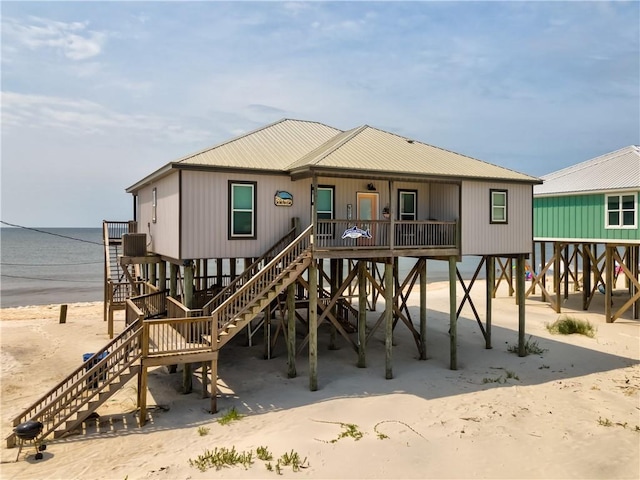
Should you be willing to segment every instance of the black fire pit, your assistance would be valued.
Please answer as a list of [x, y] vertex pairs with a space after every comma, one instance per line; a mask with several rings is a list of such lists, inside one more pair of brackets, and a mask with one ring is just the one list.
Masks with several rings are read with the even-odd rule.
[[39, 460], [43, 458], [42, 451], [46, 450], [46, 445], [42, 444], [40, 439], [38, 438], [43, 429], [43, 425], [40, 421], [29, 420], [31, 421], [24, 422], [15, 427], [14, 431], [19, 441], [19, 448], [16, 460], [17, 462], [18, 460], [22, 449], [26, 442], [33, 444], [36, 450], [35, 459]]

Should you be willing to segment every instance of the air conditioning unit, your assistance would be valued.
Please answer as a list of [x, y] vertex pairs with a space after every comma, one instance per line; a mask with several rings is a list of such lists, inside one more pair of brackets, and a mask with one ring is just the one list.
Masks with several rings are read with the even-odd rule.
[[133, 257], [146, 256], [146, 233], [129, 233], [122, 235], [123, 255], [126, 256]]

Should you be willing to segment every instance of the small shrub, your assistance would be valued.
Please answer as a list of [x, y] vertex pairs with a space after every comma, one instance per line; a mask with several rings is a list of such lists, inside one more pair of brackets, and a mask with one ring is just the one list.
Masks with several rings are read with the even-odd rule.
[[267, 447], [261, 447], [258, 447], [256, 451], [258, 459], [262, 460], [263, 461], [269, 461], [273, 460], [273, 455], [269, 451]]
[[547, 326], [548, 331], [553, 334], [563, 334], [561, 335], [579, 334], [587, 336], [591, 338], [595, 337], [595, 329], [591, 323], [585, 320], [578, 319], [568, 316], [564, 316], [555, 321], [554, 323]]
[[602, 426], [609, 427], [613, 426], [613, 423], [608, 418], [602, 419], [600, 416], [597, 423]]
[[[532, 341], [530, 335], [524, 345], [525, 355], [529, 355], [532, 354], [536, 355], [540, 355], [549, 350], [539, 346], [538, 341]], [[514, 353], [518, 354], [519, 350], [518, 345], [509, 345], [507, 349], [509, 353]]]
[[237, 412], [236, 408], [232, 407], [227, 413], [218, 419], [218, 423], [221, 425], [226, 425], [234, 421], [240, 420], [244, 416]]
[[202, 454], [198, 456], [195, 460], [189, 459], [189, 464], [197, 468], [203, 472], [210, 468], [215, 468], [219, 470], [224, 467], [233, 466], [240, 464], [246, 469], [253, 463], [253, 456], [252, 452], [237, 452], [235, 446], [230, 449], [223, 447], [219, 449], [216, 447], [213, 451], [207, 450]]
[[200, 436], [204, 436], [208, 434], [210, 430], [210, 428], [202, 426], [200, 426], [197, 431]]
[[298, 472], [302, 468], [307, 468], [307, 457], [301, 460], [299, 454], [293, 450], [289, 453], [286, 453], [282, 455], [278, 461], [278, 465], [287, 466], [291, 466], [294, 472]]

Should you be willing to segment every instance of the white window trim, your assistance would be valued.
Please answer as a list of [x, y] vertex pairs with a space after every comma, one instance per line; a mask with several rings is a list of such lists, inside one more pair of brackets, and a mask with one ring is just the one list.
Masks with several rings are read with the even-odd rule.
[[[616, 230], [637, 229], [638, 205], [638, 194], [635, 192], [620, 192], [613, 194], [606, 194], [604, 203], [605, 229]], [[622, 206], [622, 197], [632, 195], [633, 195], [634, 199], [633, 217], [634, 221], [633, 225], [620, 225], [622, 224], [612, 225], [609, 224], [609, 214], [610, 210], [608, 208], [610, 197], [617, 197], [619, 201], [619, 205]], [[623, 219], [622, 211], [623, 212], [621, 207], [618, 211], [620, 214], [620, 223]]]
[[[249, 238], [256, 238], [255, 226], [256, 226], [256, 183], [230, 182], [230, 203], [229, 207], [230, 215], [230, 238], [236, 239]], [[235, 186], [251, 187], [252, 193], [252, 208], [246, 209], [234, 208], [234, 200]], [[234, 233], [234, 212], [249, 212], [252, 214], [251, 229], [251, 234], [240, 234]]]
[[[413, 219], [411, 221], [417, 221], [417, 192], [408, 190], [398, 190], [399, 206], [399, 220], [405, 215], [413, 215]], [[409, 195], [413, 196], [413, 204], [414, 210], [411, 214], [403, 211], [404, 202], [402, 200], [402, 195]]]
[[[490, 224], [508, 224], [508, 190], [504, 189], [490, 189]], [[504, 207], [500, 206], [494, 204], [494, 194], [504, 195], [505, 203]], [[494, 218], [494, 208], [504, 208], [504, 219], [500, 220]]]

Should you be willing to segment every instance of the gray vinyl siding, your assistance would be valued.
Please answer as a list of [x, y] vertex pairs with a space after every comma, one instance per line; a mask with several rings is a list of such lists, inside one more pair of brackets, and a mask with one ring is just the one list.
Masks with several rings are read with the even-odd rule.
[[[213, 258], [244, 258], [260, 256], [289, 230], [292, 217], [307, 218], [308, 223], [310, 197], [309, 182], [292, 182], [287, 175], [265, 175], [206, 172], [185, 170], [182, 174], [182, 259]], [[229, 217], [229, 181], [256, 182], [256, 239], [229, 239], [228, 221]], [[277, 190], [285, 190], [293, 195], [293, 206], [289, 207], [275, 206], [274, 197]]]
[[[463, 181], [461, 194], [462, 202], [461, 218], [462, 222], [461, 239], [462, 255], [490, 255], [528, 253], [532, 251], [533, 224], [532, 185], [482, 182]], [[490, 189], [503, 189], [508, 191], [508, 224], [490, 224]]]
[[441, 221], [455, 221], [459, 219], [460, 211], [460, 186], [455, 184], [435, 183], [431, 185], [429, 201], [430, 207], [429, 217], [420, 219], [431, 219]]
[[[139, 190], [138, 195], [138, 205], [139, 209], [138, 222], [138, 232], [147, 234], [147, 242], [149, 251], [172, 258], [179, 258], [179, 174], [176, 172], [161, 178]], [[152, 221], [152, 189], [156, 187], [157, 195], [156, 222]]]

